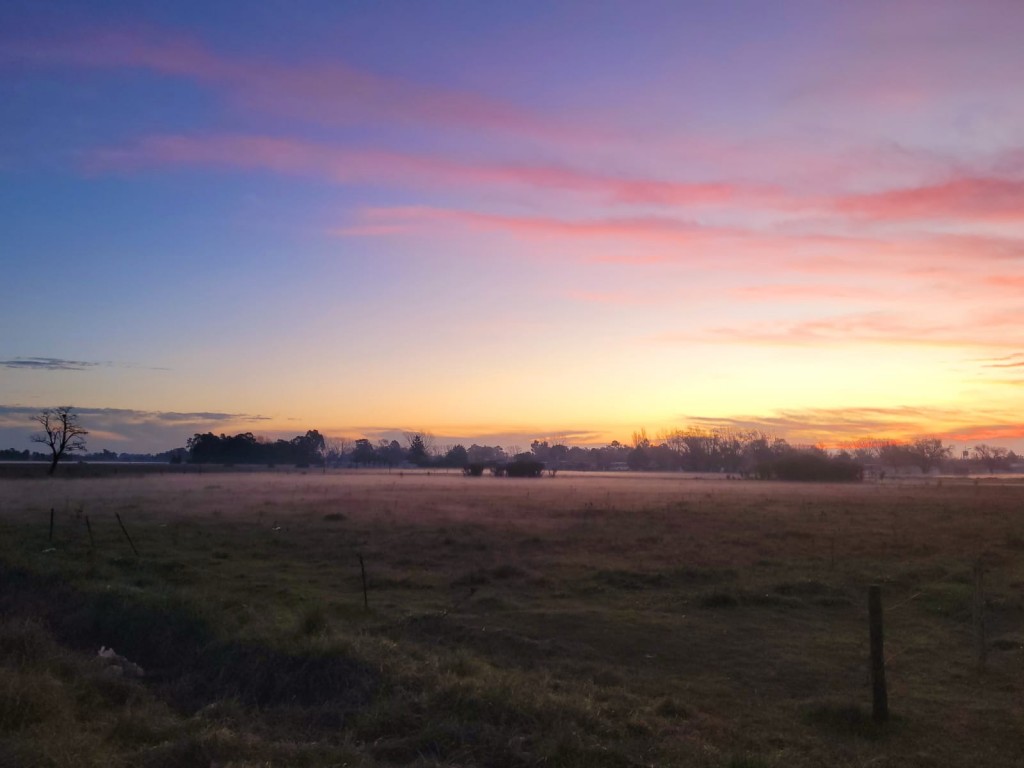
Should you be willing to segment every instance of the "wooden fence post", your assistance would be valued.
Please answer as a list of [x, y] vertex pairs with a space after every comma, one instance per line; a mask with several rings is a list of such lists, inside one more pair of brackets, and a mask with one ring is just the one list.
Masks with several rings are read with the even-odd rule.
[[881, 724], [887, 722], [889, 716], [887, 690], [885, 674], [885, 667], [883, 633], [883, 617], [880, 586], [874, 585], [869, 587], [869, 607], [870, 651], [873, 706], [872, 712], [874, 721]]
[[358, 556], [361, 570], [362, 584], [364, 599], [364, 609], [368, 611], [369, 610], [368, 603], [368, 593], [366, 571], [363, 557], [360, 553]]
[[116, 518], [127, 540], [130, 545], [133, 552], [137, 558], [140, 556], [133, 542], [120, 517], [119, 513], [115, 513]]

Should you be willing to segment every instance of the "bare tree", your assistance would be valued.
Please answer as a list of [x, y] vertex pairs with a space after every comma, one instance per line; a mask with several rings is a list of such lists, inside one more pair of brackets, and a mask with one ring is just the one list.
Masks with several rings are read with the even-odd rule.
[[46, 445], [51, 451], [52, 456], [48, 474], [53, 475], [59, 462], [66, 453], [86, 448], [84, 436], [89, 433], [78, 424], [78, 414], [72, 413], [72, 406], [62, 406], [43, 410], [31, 418], [42, 427], [43, 433], [30, 436], [31, 441]]
[[339, 462], [344, 456], [350, 452], [353, 446], [352, 440], [346, 437], [331, 437], [325, 439], [326, 459], [333, 462]]
[[985, 466], [990, 473], [994, 473], [995, 469], [1008, 464], [1010, 450], [1004, 447], [995, 447], [982, 444], [974, 447], [973, 451], [975, 458]]

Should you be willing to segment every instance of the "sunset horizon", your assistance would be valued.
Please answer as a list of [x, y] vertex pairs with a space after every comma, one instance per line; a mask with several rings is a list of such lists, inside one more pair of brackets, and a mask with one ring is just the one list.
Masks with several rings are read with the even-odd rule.
[[233, 6], [11, 2], [0, 11], [0, 226], [0, 325], [0, 448], [31, 448], [32, 414], [57, 405], [75, 405], [94, 451], [153, 452], [179, 447], [194, 433], [252, 433], [277, 438], [316, 429], [326, 436], [388, 438], [423, 429], [445, 444], [466, 441], [527, 447], [534, 438], [588, 446], [686, 428], [762, 431], [796, 443], [836, 447], [860, 439], [938, 438], [963, 451], [982, 443], [1024, 451], [1024, 103], [1017, 93], [1024, 64], [1024, 8], [1014, 2], [652, 4], [637, 7], [575, 3], [341, 5], [327, 2]]

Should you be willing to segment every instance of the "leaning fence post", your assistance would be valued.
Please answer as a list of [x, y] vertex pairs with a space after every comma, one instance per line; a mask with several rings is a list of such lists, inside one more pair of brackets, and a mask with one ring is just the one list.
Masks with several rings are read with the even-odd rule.
[[90, 553], [95, 549], [93, 533], [91, 527], [90, 520], [87, 514], [85, 517], [85, 523], [87, 531], [90, 544]]
[[127, 540], [130, 545], [133, 552], [137, 558], [140, 556], [133, 542], [120, 517], [119, 513], [115, 513], [116, 518]]
[[869, 587], [869, 618], [871, 671], [873, 702], [872, 714], [875, 723], [885, 723], [889, 717], [885, 668], [883, 630], [883, 618], [880, 586], [874, 585]]
[[983, 672], [986, 666], [987, 658], [987, 643], [984, 610], [984, 586], [983, 582], [984, 568], [980, 559], [975, 563], [974, 571], [973, 618], [975, 634], [978, 669]]
[[367, 580], [365, 566], [363, 557], [360, 553], [358, 556], [361, 570], [362, 584], [364, 600], [364, 607], [368, 612], [368, 597]]

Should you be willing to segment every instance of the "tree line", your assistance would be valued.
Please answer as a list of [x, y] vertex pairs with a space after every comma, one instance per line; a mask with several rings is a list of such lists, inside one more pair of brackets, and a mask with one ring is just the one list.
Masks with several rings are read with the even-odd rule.
[[615, 440], [602, 447], [571, 446], [559, 441], [534, 440], [526, 450], [474, 444], [437, 446], [433, 435], [425, 431], [405, 433], [404, 443], [394, 439], [326, 438], [315, 428], [288, 440], [271, 440], [248, 432], [232, 435], [196, 432], [183, 447], [156, 454], [85, 453], [86, 434], [71, 406], [44, 410], [32, 419], [44, 429], [31, 438], [50, 449], [50, 454], [9, 449], [0, 451], [0, 461], [49, 460], [51, 474], [64, 454], [78, 450], [86, 461], [163, 461], [198, 464], [347, 467], [428, 467], [464, 469], [470, 474], [538, 474], [542, 472], [612, 470], [716, 472], [746, 477], [789, 479], [854, 480], [862, 478], [866, 469], [884, 477], [886, 470], [931, 472], [936, 469], [962, 474], [983, 469], [990, 472], [1011, 470], [1022, 458], [1009, 449], [981, 444], [955, 458], [940, 438], [925, 437], [904, 441], [861, 439], [829, 450], [821, 446], [796, 446], [762, 431], [691, 427], [666, 431], [651, 440], [644, 429], [634, 432], [628, 445]]
[[830, 449], [813, 445], [793, 445], [784, 439], [756, 430], [707, 429], [693, 427], [666, 431], [651, 440], [643, 429], [634, 433], [629, 444], [615, 440], [602, 447], [584, 447], [534, 439], [527, 452], [515, 447], [458, 444], [436, 448], [429, 433], [407, 434], [405, 446], [396, 440], [327, 439], [325, 459], [331, 466], [393, 467], [407, 464], [423, 467], [493, 467], [516, 461], [537, 461], [550, 470], [603, 471], [614, 470], [714, 472], [761, 478], [802, 479], [815, 474], [827, 479], [852, 479], [867, 470], [878, 473], [916, 471], [927, 474], [937, 469], [958, 474], [981, 471], [1007, 471], [1023, 459], [1010, 449], [980, 444], [962, 456], [952, 457], [953, 449], [938, 438], [924, 437], [910, 440], [860, 439]]

